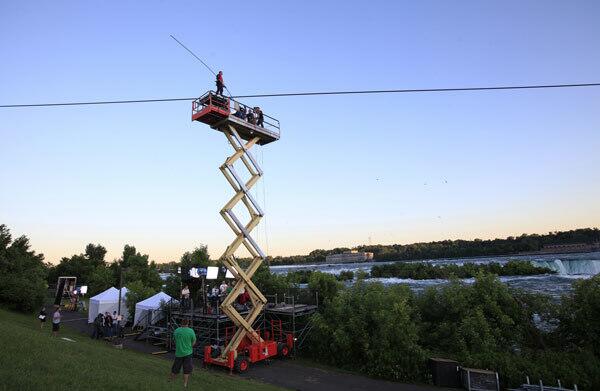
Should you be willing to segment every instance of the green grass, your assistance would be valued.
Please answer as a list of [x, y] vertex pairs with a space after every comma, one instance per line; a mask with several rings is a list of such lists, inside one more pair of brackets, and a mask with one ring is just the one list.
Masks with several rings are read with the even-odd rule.
[[[181, 374], [174, 383], [168, 382], [171, 362], [162, 358], [132, 351], [115, 349], [109, 344], [91, 339], [62, 325], [58, 338], [51, 337], [51, 325], [49, 321], [41, 331], [36, 316], [19, 314], [0, 309], [0, 390], [176, 390], [183, 389], [183, 382]], [[281, 388], [213, 371], [206, 371], [195, 361], [196, 367], [191, 377], [189, 390], [281, 390]], [[64, 341], [60, 337], [67, 337], [77, 342]]]

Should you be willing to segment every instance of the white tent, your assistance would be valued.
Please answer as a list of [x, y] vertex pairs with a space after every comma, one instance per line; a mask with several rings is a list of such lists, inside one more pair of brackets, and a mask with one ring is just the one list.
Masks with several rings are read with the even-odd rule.
[[164, 292], [160, 292], [138, 303], [137, 303], [135, 307], [134, 326], [140, 325], [145, 327], [148, 323], [153, 325], [163, 317], [162, 311], [159, 311], [162, 302], [167, 303], [173, 299]]
[[[114, 287], [112, 287], [92, 297], [89, 300], [88, 323], [92, 323], [99, 313], [109, 312], [112, 316], [113, 311], [118, 311], [119, 294], [119, 290]], [[121, 290], [121, 313], [127, 320], [128, 313], [125, 301], [125, 297], [127, 293], [127, 288], [123, 287]]]

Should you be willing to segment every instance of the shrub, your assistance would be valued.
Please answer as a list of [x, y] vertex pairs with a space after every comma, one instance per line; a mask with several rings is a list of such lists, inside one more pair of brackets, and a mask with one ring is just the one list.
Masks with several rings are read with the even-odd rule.
[[559, 316], [560, 324], [558, 331], [559, 336], [570, 343], [568, 349], [575, 349], [581, 346], [588, 346], [593, 353], [600, 358], [600, 275], [597, 275], [587, 280], [576, 281], [574, 284], [574, 290], [572, 294], [563, 298]]
[[411, 304], [412, 294], [408, 288], [400, 286], [387, 288], [380, 284], [368, 283], [359, 283], [342, 291], [330, 299], [329, 305], [316, 315], [314, 329], [311, 335], [310, 353], [319, 360], [331, 363], [344, 368], [360, 371], [373, 376], [395, 380], [411, 381], [424, 379], [425, 352], [418, 344], [418, 327]]

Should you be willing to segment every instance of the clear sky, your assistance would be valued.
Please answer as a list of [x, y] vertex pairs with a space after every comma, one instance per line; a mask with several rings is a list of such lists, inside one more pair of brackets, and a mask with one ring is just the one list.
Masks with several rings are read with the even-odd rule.
[[[184, 1], [6, 1], [0, 2], [0, 104], [79, 100], [157, 98], [198, 96], [214, 86], [212, 75], [168, 36], [172, 33], [216, 69], [223, 69], [226, 83], [234, 95], [323, 90], [450, 87], [488, 85], [600, 82], [600, 2], [596, 1], [385, 1], [224, 2]], [[489, 238], [600, 225], [600, 88], [550, 90], [255, 99], [248, 102], [282, 121], [282, 139], [256, 152], [265, 169], [264, 183], [257, 188], [257, 199], [265, 203], [266, 225], [257, 227], [257, 239], [271, 255], [303, 254], [315, 248], [454, 239]], [[82, 251], [89, 241], [107, 246], [109, 260], [118, 257], [124, 244], [132, 244], [158, 262], [175, 260], [201, 242], [208, 245], [211, 255], [217, 258], [234, 237], [217, 212], [233, 193], [218, 168], [230, 151], [224, 136], [190, 119], [191, 104], [185, 102], [62, 108], [0, 109], [0, 222], [9, 225], [14, 235], [28, 234], [35, 249], [51, 262]]]

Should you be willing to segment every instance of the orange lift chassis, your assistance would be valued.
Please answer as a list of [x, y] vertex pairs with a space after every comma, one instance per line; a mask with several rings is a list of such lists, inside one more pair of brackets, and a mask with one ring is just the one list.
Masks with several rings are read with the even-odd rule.
[[[252, 119], [248, 120], [245, 113], [255, 110], [233, 100], [210, 91], [192, 102], [192, 120], [205, 123], [224, 134], [234, 151], [219, 168], [236, 193], [221, 210], [220, 214], [235, 234], [235, 238], [222, 255], [221, 260], [235, 278], [235, 286], [221, 304], [221, 309], [232, 321], [236, 327], [236, 331], [221, 352], [216, 351], [210, 346], [204, 346], [204, 363], [219, 365], [242, 372], [248, 369], [249, 364], [279, 355], [287, 356], [293, 345], [293, 335], [286, 336], [286, 342], [275, 341], [272, 335], [262, 335], [253, 328], [253, 324], [265, 305], [267, 300], [252, 281], [252, 277], [258, 268], [266, 258], [265, 254], [249, 233], [258, 225], [264, 214], [256, 200], [252, 197], [250, 190], [264, 174], [249, 150], [256, 144], [263, 145], [278, 140], [280, 135], [280, 126], [277, 120], [264, 114], [264, 126], [258, 126]], [[235, 309], [234, 304], [244, 289], [249, 293], [252, 308], [244, 317]], [[236, 259], [235, 252], [243, 245], [253, 259], [246, 269], [242, 268]], [[243, 224], [233, 210], [240, 200], [249, 212], [250, 220]], [[245, 182], [233, 165], [240, 160], [251, 177]]]

